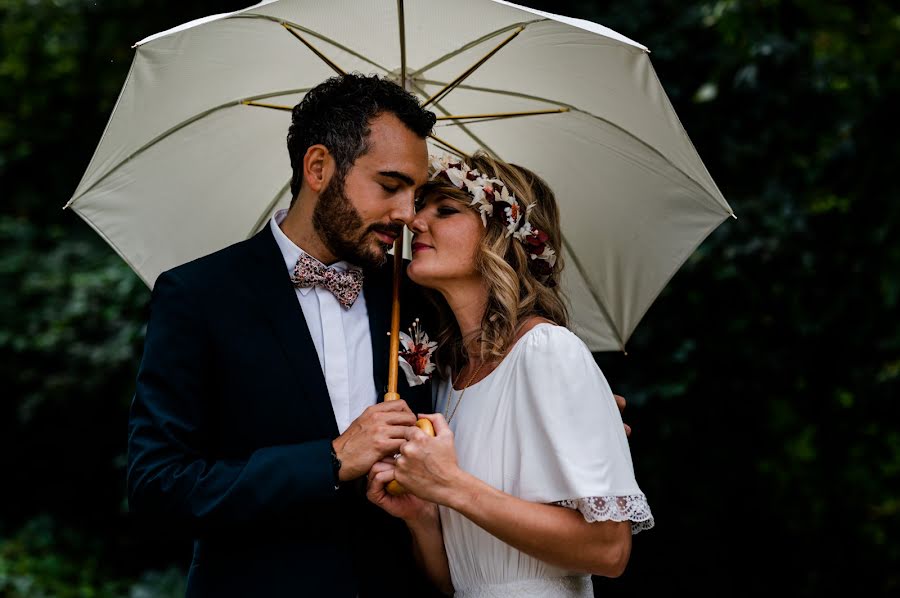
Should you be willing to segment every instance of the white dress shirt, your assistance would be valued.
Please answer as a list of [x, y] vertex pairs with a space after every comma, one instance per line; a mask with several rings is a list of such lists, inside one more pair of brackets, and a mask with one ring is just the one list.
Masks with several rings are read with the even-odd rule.
[[[350, 309], [345, 309], [331, 292], [321, 287], [295, 288], [296, 295], [318, 355], [321, 368], [324, 374], [339, 432], [343, 433], [349, 426], [367, 407], [376, 404], [378, 396], [373, 377], [373, 360], [371, 336], [365, 298], [362, 291]], [[290, 240], [279, 227], [286, 216], [288, 210], [279, 210], [272, 218], [269, 225], [284, 258], [287, 269], [292, 274], [298, 258], [304, 251]], [[345, 272], [350, 266], [346, 261], [340, 261], [328, 266]]]

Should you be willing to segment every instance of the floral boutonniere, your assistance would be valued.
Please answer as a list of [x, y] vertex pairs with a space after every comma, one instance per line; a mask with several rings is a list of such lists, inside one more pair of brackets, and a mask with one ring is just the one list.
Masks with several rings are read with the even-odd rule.
[[425, 383], [430, 379], [435, 366], [431, 358], [437, 346], [436, 342], [430, 341], [428, 335], [419, 326], [419, 321], [417, 317], [409, 329], [409, 333], [400, 332], [399, 365], [405, 374], [409, 386], [415, 386]]

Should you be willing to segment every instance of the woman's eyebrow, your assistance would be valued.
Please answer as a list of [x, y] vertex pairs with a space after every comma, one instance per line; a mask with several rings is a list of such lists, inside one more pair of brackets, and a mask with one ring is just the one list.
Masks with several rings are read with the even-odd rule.
[[415, 195], [415, 203], [417, 210], [425, 207], [428, 205], [436, 205], [442, 203], [444, 199], [443, 197], [431, 193], [424, 195], [420, 192]]

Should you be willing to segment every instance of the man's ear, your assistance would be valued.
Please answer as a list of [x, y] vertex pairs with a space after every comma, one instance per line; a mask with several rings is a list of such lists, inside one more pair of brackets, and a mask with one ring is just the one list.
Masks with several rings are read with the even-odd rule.
[[334, 172], [334, 161], [329, 151], [324, 145], [318, 144], [309, 147], [306, 152], [303, 161], [303, 168], [304, 180], [312, 192], [320, 193], [327, 185]]

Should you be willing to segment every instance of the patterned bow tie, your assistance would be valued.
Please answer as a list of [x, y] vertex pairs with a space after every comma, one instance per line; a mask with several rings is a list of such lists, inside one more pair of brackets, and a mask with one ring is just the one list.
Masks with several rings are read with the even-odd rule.
[[363, 271], [357, 268], [351, 268], [345, 272], [323, 265], [320, 261], [302, 252], [296, 263], [291, 279], [295, 286], [301, 288], [320, 286], [331, 292], [345, 308], [349, 309], [355, 301], [362, 289], [363, 281]]

